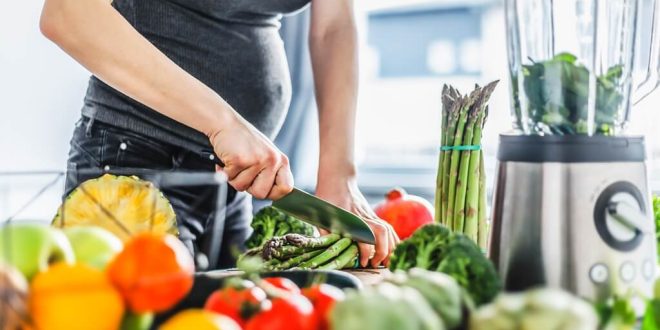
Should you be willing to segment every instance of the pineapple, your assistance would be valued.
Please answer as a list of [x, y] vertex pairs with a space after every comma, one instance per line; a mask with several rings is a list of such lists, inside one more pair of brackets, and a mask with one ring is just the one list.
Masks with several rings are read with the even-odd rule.
[[60, 207], [52, 225], [59, 227], [68, 227], [80, 225], [93, 225], [102, 227], [112, 232], [125, 241], [133, 235], [139, 232], [149, 231], [157, 233], [179, 234], [176, 224], [176, 217], [171, 204], [151, 182], [144, 181], [134, 176], [118, 176], [106, 174], [98, 178], [85, 181], [67, 196], [64, 202]]

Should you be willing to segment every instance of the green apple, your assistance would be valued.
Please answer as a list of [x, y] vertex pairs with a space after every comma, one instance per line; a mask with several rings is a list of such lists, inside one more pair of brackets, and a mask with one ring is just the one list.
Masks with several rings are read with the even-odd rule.
[[57, 262], [63, 262], [72, 263], [75, 261], [72, 248], [67, 238], [61, 230], [52, 227], [46, 224], [22, 221], [18, 221], [3, 225], [0, 229], [0, 261], [13, 266], [23, 274], [30, 281], [33, 276], [47, 268], [51, 264]]
[[122, 323], [120, 327], [121, 330], [146, 330], [150, 329], [153, 323], [154, 319], [154, 313], [146, 313], [136, 314], [130, 311], [127, 311], [124, 316]]
[[92, 226], [75, 226], [63, 230], [65, 235], [67, 236], [72, 246], [76, 261], [86, 264], [100, 270], [104, 270], [106, 266], [114, 256], [122, 250], [123, 244], [121, 240], [109, 231], [100, 227]]

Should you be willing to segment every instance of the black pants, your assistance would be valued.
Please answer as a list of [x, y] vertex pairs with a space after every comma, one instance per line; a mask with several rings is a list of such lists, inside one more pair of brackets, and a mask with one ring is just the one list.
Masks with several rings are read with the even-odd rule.
[[[98, 176], [105, 171], [112, 173], [116, 171], [126, 173], [121, 169], [145, 169], [157, 171], [203, 171], [214, 172], [215, 163], [198, 152], [177, 147], [161, 141], [156, 141], [141, 135], [84, 117], [77, 122], [71, 141], [67, 169], [66, 194], [84, 181]], [[180, 233], [179, 237], [193, 254], [201, 252], [209, 256], [209, 249], [218, 247], [209, 246], [215, 216], [217, 195], [217, 186], [191, 186], [161, 187], [162, 192], [172, 204], [176, 214]], [[227, 199], [226, 216], [219, 257], [216, 263], [219, 269], [233, 267], [235, 263], [235, 255], [244, 249], [244, 243], [250, 231], [249, 223], [252, 216], [251, 198], [248, 194], [236, 191], [231, 186], [227, 186]]]

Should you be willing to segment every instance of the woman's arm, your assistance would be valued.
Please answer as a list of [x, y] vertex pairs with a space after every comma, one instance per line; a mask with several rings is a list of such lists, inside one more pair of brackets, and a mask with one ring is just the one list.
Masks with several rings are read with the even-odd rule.
[[[354, 135], [358, 82], [357, 37], [352, 0], [313, 0], [311, 8], [310, 49], [315, 81], [317, 106], [319, 111], [320, 149], [319, 169], [317, 184], [317, 195], [354, 212], [364, 218], [373, 230], [377, 240], [374, 256], [371, 261], [373, 267], [387, 260], [398, 239], [391, 227], [376, 216], [357, 187], [354, 159]], [[366, 267], [373, 247], [361, 244], [361, 264]]]
[[46, 0], [43, 8], [40, 25], [42, 33], [104, 82], [145, 105], [208, 136], [218, 156], [226, 165], [223, 171], [228, 175], [231, 184], [239, 190], [246, 190], [258, 197], [278, 198], [292, 189], [292, 181], [287, 159], [270, 141], [242, 118], [215, 92], [179, 67], [142, 36], [105, 0]]

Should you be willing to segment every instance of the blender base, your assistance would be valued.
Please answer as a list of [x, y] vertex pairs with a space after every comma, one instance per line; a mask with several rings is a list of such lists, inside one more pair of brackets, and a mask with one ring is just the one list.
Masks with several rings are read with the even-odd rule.
[[631, 291], [647, 296], [652, 296], [656, 270], [656, 241], [645, 159], [644, 142], [643, 137], [567, 136], [519, 136], [501, 135], [493, 207], [489, 255], [497, 267], [507, 291], [518, 291], [537, 286], [547, 286], [561, 288], [591, 300], [598, 301], [616, 294], [626, 294]]

